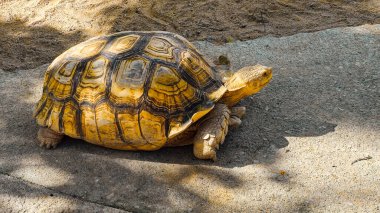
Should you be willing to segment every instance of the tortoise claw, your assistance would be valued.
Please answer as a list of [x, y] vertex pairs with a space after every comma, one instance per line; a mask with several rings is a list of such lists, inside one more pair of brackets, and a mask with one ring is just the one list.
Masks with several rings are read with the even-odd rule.
[[42, 147], [44, 147], [48, 149], [52, 149], [56, 148], [59, 143], [60, 143], [62, 138], [63, 138], [63, 134], [61, 134], [47, 128], [40, 128], [37, 135], [37, 138], [39, 142], [39, 146]]
[[229, 125], [230, 127], [235, 128], [239, 126], [242, 122], [240, 118], [236, 116], [231, 116], [229, 121]]
[[245, 115], [246, 111], [246, 107], [242, 106], [244, 107], [232, 107], [231, 110], [231, 116], [235, 116], [239, 118], [241, 118]]

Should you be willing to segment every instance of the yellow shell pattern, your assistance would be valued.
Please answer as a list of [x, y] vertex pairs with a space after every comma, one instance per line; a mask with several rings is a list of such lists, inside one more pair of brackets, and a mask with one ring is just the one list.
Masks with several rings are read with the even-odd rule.
[[213, 107], [215, 102], [223, 95], [226, 90], [215, 71], [202, 57], [192, 44], [182, 37], [178, 35], [166, 32], [122, 32], [115, 34], [91, 39], [71, 48], [55, 59], [46, 72], [42, 97], [37, 104], [34, 115], [39, 125], [67, 135], [74, 138], [79, 138], [95, 144], [116, 149], [129, 150], [156, 150], [165, 145], [170, 139], [182, 132], [193, 123], [209, 112]]

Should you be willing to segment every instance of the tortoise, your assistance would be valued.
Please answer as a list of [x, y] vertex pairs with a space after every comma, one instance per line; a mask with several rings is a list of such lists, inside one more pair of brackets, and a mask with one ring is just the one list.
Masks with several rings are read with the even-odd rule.
[[121, 150], [156, 150], [166, 146], [180, 146], [193, 144], [193, 151], [196, 158], [216, 160], [216, 151], [224, 140], [229, 127], [239, 126], [246, 107], [234, 106], [242, 99], [258, 92], [269, 82], [272, 76], [271, 68], [260, 65], [244, 67], [233, 74], [228, 75], [202, 56], [195, 46], [181, 36], [170, 32], [154, 31], [126, 31], [109, 35], [92, 38], [69, 49], [57, 57], [48, 67], [44, 77], [43, 93], [34, 110], [34, 116], [40, 128], [36, 135], [41, 147], [55, 148], [65, 135], [109, 148]]

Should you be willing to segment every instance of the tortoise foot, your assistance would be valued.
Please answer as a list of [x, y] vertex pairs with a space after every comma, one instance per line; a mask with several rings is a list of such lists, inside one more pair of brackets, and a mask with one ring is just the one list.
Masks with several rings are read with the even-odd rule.
[[242, 122], [240, 118], [236, 116], [232, 116], [232, 114], [229, 121], [229, 126], [232, 128], [237, 128]]
[[242, 123], [241, 118], [245, 115], [246, 111], [246, 107], [232, 107], [231, 110], [231, 116], [229, 122], [229, 126], [233, 128], [237, 128]]
[[222, 144], [228, 131], [228, 127], [230, 116], [230, 112], [226, 105], [222, 104], [218, 104], [210, 113], [203, 123], [199, 127], [198, 131], [194, 138], [194, 147], [193, 151], [195, 156], [200, 159], [210, 159], [216, 161], [217, 159], [216, 152], [219, 148], [220, 144]]
[[41, 127], [38, 132], [37, 137], [39, 144], [40, 147], [44, 147], [48, 149], [51, 149], [56, 148], [56, 147], [61, 141], [64, 135], [56, 132], [52, 130], [47, 128]]
[[246, 107], [242, 106], [238, 106], [240, 107], [232, 107], [231, 110], [231, 116], [235, 116], [239, 118], [241, 118], [245, 115], [246, 111]]

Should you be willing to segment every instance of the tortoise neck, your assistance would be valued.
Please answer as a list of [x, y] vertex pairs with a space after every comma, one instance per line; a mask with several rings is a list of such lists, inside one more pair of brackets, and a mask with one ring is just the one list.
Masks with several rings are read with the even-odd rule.
[[[225, 94], [223, 96], [220, 101], [230, 107], [234, 106], [235, 105], [241, 100], [259, 91], [248, 90], [250, 89], [245, 87], [244, 87], [242, 88], [237, 90], [227, 90]], [[228, 87], [226, 88], [228, 89]]]

